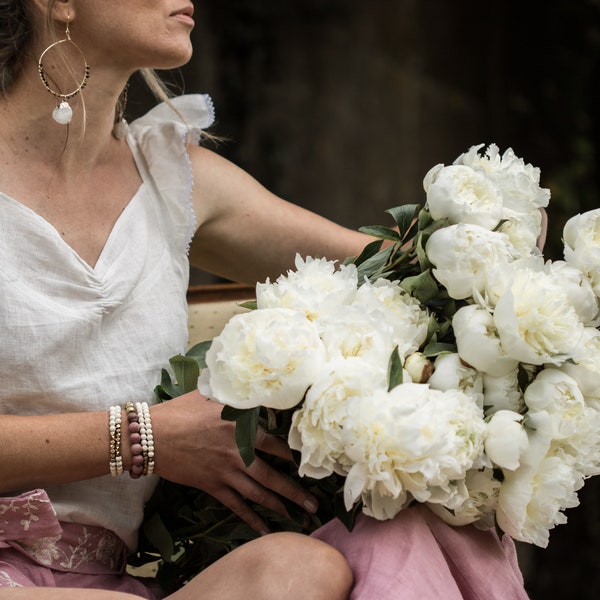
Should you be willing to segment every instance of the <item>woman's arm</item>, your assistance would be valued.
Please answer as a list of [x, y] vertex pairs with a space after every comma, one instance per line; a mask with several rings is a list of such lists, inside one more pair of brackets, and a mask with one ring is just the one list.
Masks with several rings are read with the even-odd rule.
[[15, 491], [21, 491], [50, 485], [87, 479], [103, 475], [108, 473], [109, 444], [108, 433], [108, 413], [96, 412], [27, 416], [0, 415], [0, 494]]
[[269, 277], [273, 278], [293, 267], [295, 254], [339, 260], [359, 253], [373, 238], [341, 226], [312, 212], [285, 201], [271, 193], [245, 172], [230, 162], [205, 148], [189, 147], [194, 177], [193, 203], [199, 226], [192, 246], [191, 259], [196, 266], [231, 280], [251, 284]]
[[[235, 424], [221, 419], [221, 405], [202, 396], [197, 391], [150, 408], [155, 444], [155, 473], [169, 480], [201, 489], [214, 496], [260, 533], [268, 531], [264, 522], [248, 505], [244, 499], [249, 499], [282, 514], [287, 514], [280, 498], [285, 497], [308, 511], [316, 510], [315, 498], [294, 484], [258, 457], [248, 469], [244, 466], [235, 443]], [[109, 473], [108, 411], [32, 416], [0, 415], [0, 495], [101, 476]], [[291, 460], [291, 451], [282, 439], [259, 431], [256, 443], [257, 449]], [[131, 463], [131, 455], [124, 427], [122, 442], [124, 469], [129, 470]], [[124, 411], [121, 418], [127, 423]], [[130, 477], [126, 472], [120, 477]]]

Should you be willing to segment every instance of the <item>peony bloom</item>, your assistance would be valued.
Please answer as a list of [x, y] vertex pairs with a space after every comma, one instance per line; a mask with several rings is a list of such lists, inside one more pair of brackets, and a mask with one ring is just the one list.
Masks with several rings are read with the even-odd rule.
[[508, 355], [522, 362], [535, 365], [541, 365], [545, 363], [560, 364], [574, 356], [583, 333], [583, 326], [560, 278], [550, 272], [525, 268], [514, 272], [512, 281], [501, 297], [497, 301], [494, 313], [494, 322], [503, 348]]
[[493, 414], [487, 425], [487, 431], [485, 441], [485, 452], [492, 462], [503, 469], [514, 471], [519, 467], [521, 454], [527, 449], [529, 444], [527, 435], [522, 423], [523, 415], [507, 410], [499, 410]]
[[580, 269], [564, 261], [556, 261], [552, 262], [548, 261], [545, 266], [545, 271], [561, 282], [570, 303], [575, 310], [579, 318], [584, 325], [594, 325], [599, 315], [599, 310], [598, 297], [596, 296], [589, 280]]
[[574, 458], [559, 448], [552, 448], [549, 437], [539, 431], [529, 431], [529, 448], [521, 455], [521, 466], [515, 471], [506, 471], [504, 481], [500, 489], [496, 515], [498, 523], [502, 530], [515, 539], [542, 547], [546, 547], [549, 540], [549, 530], [559, 524], [564, 524], [567, 519], [561, 511], [578, 505], [579, 501], [576, 492], [583, 486], [583, 477], [573, 466]]
[[203, 371], [199, 380], [199, 390], [204, 394], [224, 404], [241, 409], [262, 406], [280, 409], [292, 408], [300, 402], [310, 384], [316, 379], [327, 359], [325, 348], [314, 326], [303, 313], [283, 308], [276, 308], [252, 311], [234, 316], [226, 325], [220, 335], [215, 338], [206, 356], [207, 369]]
[[360, 286], [352, 303], [354, 307], [393, 328], [391, 339], [393, 345], [398, 347], [399, 354], [403, 358], [409, 354], [416, 351], [426, 340], [430, 316], [428, 311], [413, 297], [402, 289], [397, 281], [391, 281], [384, 279], [379, 279], [372, 283], [366, 281]]
[[456, 499], [459, 488], [455, 483], [462, 479], [482, 453], [485, 427], [480, 410], [467, 396], [458, 391], [444, 392], [429, 389], [428, 385], [407, 383], [395, 387], [389, 392], [378, 390], [370, 397], [352, 399], [348, 406], [348, 415], [342, 436], [346, 454], [353, 464], [348, 473], [344, 490], [345, 505], [348, 509], [361, 497], [365, 505], [365, 512], [379, 519], [393, 518], [413, 497], [419, 501], [447, 503], [455, 499], [459, 504], [464, 498]]
[[330, 359], [357, 357], [384, 367], [387, 365], [391, 354], [394, 349], [394, 330], [392, 324], [372, 313], [368, 313], [354, 305], [340, 305], [336, 313], [331, 315], [326, 319], [320, 319], [314, 322], [320, 334]]
[[535, 208], [526, 213], [515, 213], [506, 209], [504, 211], [502, 224], [497, 230], [507, 235], [508, 239], [519, 255], [526, 256], [533, 253], [538, 255], [537, 242], [538, 238], [541, 233], [541, 228], [542, 216], [540, 210]]
[[574, 379], [582, 393], [587, 404], [600, 411], [600, 332], [597, 328], [587, 327], [584, 330], [580, 345], [573, 362], [569, 361], [561, 365], [560, 369]]
[[596, 209], [575, 216], [569, 219], [563, 228], [564, 252], [565, 260], [581, 270], [589, 279], [596, 295], [600, 297], [600, 209]]
[[428, 381], [430, 388], [442, 391], [446, 391], [455, 389], [461, 391], [472, 398], [481, 408], [483, 405], [483, 378], [481, 373], [464, 363], [458, 353], [445, 353], [436, 357], [434, 364], [434, 371]]
[[441, 504], [428, 503], [429, 509], [447, 523], [453, 526], [461, 526], [472, 523], [483, 530], [494, 526], [494, 516], [501, 482], [495, 478], [493, 469], [489, 468], [472, 469], [467, 472], [465, 479], [465, 484], [468, 491], [468, 497], [457, 507], [450, 510]]
[[309, 320], [313, 321], [320, 317], [335, 314], [339, 306], [350, 303], [355, 296], [358, 283], [356, 267], [352, 265], [342, 265], [336, 270], [334, 261], [329, 261], [325, 259], [315, 259], [308, 257], [304, 260], [300, 255], [296, 255], [295, 263], [296, 271], [289, 271], [287, 275], [281, 276], [273, 283], [268, 280], [264, 283], [257, 284], [256, 289], [257, 308], [289, 308], [304, 312]]
[[503, 200], [501, 191], [490, 179], [483, 174], [467, 166], [457, 165], [448, 166], [438, 165], [427, 173], [424, 180], [424, 186], [427, 196], [427, 205], [434, 220], [447, 219], [450, 224], [465, 223], [477, 225], [488, 230], [493, 230], [499, 223], [502, 217]]
[[349, 470], [350, 460], [346, 457], [341, 437], [347, 417], [347, 405], [351, 398], [368, 398], [378, 389], [385, 389], [387, 384], [387, 374], [385, 369], [356, 358], [351, 358], [346, 360], [336, 360], [329, 363], [307, 392], [305, 400], [300, 409], [294, 413], [288, 439], [290, 447], [301, 452], [299, 475], [317, 478], [323, 478], [335, 472], [343, 475]]
[[519, 386], [518, 377], [518, 368], [516, 365], [512, 370], [501, 376], [495, 376], [483, 373], [484, 410], [486, 415], [492, 414], [500, 410], [506, 410], [520, 413], [525, 407], [524, 405], [523, 394]]
[[483, 373], [498, 376], [504, 375], [516, 368], [518, 361], [506, 353], [502, 345], [495, 327], [494, 320], [490, 312], [476, 305], [470, 305], [461, 308], [455, 313], [452, 322], [458, 353], [463, 360], [474, 368]]
[[[485, 146], [481, 144], [472, 147], [455, 160], [454, 164], [467, 166], [486, 175], [502, 192], [504, 209], [519, 214], [528, 214], [533, 209], [537, 209], [548, 206], [550, 198], [550, 190], [540, 187], [540, 169], [524, 162], [521, 158], [517, 157], [510, 147], [501, 156], [497, 144], [490, 144], [485, 153], [481, 156], [478, 151]], [[507, 218], [505, 213], [502, 218]]]
[[485, 290], [492, 266], [509, 263], [518, 258], [516, 251], [505, 234], [491, 231], [476, 225], [460, 224], [441, 228], [431, 235], [426, 244], [426, 255], [434, 266], [433, 273], [437, 280], [445, 286], [450, 296], [455, 299], [465, 299]]
[[560, 448], [573, 457], [572, 467], [585, 477], [600, 474], [600, 456], [597, 449], [600, 445], [600, 413], [585, 403], [583, 395], [576, 381], [559, 368], [546, 368], [538, 374], [536, 378], [527, 388], [524, 395], [528, 409], [528, 420], [531, 427], [551, 438], [553, 447]]

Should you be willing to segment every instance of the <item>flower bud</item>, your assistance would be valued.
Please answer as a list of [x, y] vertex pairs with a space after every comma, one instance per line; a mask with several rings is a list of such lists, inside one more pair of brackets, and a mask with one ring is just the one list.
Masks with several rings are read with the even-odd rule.
[[410, 376], [413, 383], [427, 383], [433, 372], [433, 364], [422, 352], [416, 352], [407, 356], [404, 366], [404, 368]]

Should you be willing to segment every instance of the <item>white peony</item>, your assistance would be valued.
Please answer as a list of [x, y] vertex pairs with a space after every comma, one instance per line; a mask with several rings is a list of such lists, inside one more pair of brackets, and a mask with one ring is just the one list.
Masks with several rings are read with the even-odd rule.
[[295, 264], [296, 270], [281, 276], [273, 283], [268, 280], [264, 283], [258, 283], [256, 287], [256, 297], [258, 309], [284, 307], [304, 312], [311, 321], [335, 313], [340, 305], [349, 304], [355, 296], [358, 283], [356, 267], [352, 264], [348, 265], [341, 265], [337, 270], [334, 261], [309, 257], [303, 259], [300, 255], [296, 255]]
[[587, 327], [584, 330], [580, 345], [573, 362], [569, 361], [561, 365], [560, 369], [574, 379], [577, 383], [582, 393], [587, 404], [592, 406], [600, 411], [600, 332], [597, 328]]
[[559, 447], [573, 457], [573, 468], [586, 477], [600, 473], [600, 413], [585, 403], [583, 395], [575, 380], [558, 368], [547, 368], [540, 372], [536, 378], [527, 388], [524, 395], [528, 408], [528, 421], [531, 427], [551, 438], [554, 447]]
[[503, 375], [495, 376], [483, 373], [483, 377], [484, 409], [487, 416], [499, 410], [507, 410], [517, 412], [521, 412], [524, 407], [523, 393], [520, 388], [518, 378], [519, 370], [517, 366]]
[[559, 448], [552, 448], [549, 437], [538, 431], [529, 431], [529, 448], [521, 455], [521, 466], [515, 471], [506, 471], [504, 481], [500, 489], [496, 514], [498, 523], [502, 530], [515, 539], [542, 547], [546, 547], [549, 540], [549, 530], [555, 526], [566, 522], [566, 517], [561, 511], [578, 505], [577, 491], [583, 484], [583, 477], [573, 467], [573, 457]]
[[423, 182], [427, 197], [427, 205], [434, 220], [447, 219], [450, 224], [465, 223], [477, 225], [489, 230], [494, 229], [499, 223], [502, 217], [503, 200], [501, 191], [490, 179], [483, 174], [469, 167], [460, 165], [442, 166], [438, 165], [427, 173]]
[[457, 494], [456, 481], [462, 479], [482, 453], [485, 428], [480, 409], [465, 395], [457, 391], [442, 392], [429, 389], [428, 385], [407, 383], [395, 387], [389, 392], [378, 390], [369, 398], [355, 398], [349, 402], [347, 419], [342, 438], [344, 442], [346, 454], [354, 463], [348, 474], [344, 489], [345, 507], [350, 508], [359, 497], [365, 504], [365, 512], [379, 519], [391, 518], [410, 501], [411, 496], [420, 501], [450, 502]]
[[464, 361], [479, 371], [496, 376], [502, 376], [516, 368], [518, 360], [507, 354], [502, 346], [495, 326], [493, 317], [489, 311], [476, 305], [469, 305], [459, 309], [453, 316], [452, 325], [454, 331], [458, 353]]
[[315, 324], [320, 334], [330, 359], [357, 357], [385, 367], [388, 363], [391, 354], [394, 349], [394, 329], [391, 323], [375, 314], [366, 312], [355, 305], [340, 305], [336, 313], [331, 315], [326, 319], [318, 319]]
[[547, 363], [560, 364], [574, 356], [583, 333], [583, 325], [569, 298], [561, 279], [553, 273], [524, 268], [514, 272], [512, 281], [501, 297], [497, 301], [494, 313], [494, 323], [503, 348], [508, 355], [522, 362], [537, 365]]
[[301, 452], [299, 475], [317, 478], [325, 477], [334, 472], [344, 475], [349, 468], [349, 460], [345, 455], [344, 448], [341, 438], [343, 429], [347, 416], [347, 403], [353, 397], [368, 398], [377, 389], [386, 387], [386, 370], [357, 358], [333, 361], [324, 368], [322, 374], [311, 386], [300, 409], [294, 413], [288, 439], [290, 447]]
[[589, 279], [596, 295], [600, 297], [600, 209], [596, 209], [572, 217], [566, 223], [563, 230], [564, 250], [564, 257], [566, 261], [580, 269]]
[[360, 286], [351, 305], [393, 328], [392, 341], [398, 350], [402, 358], [417, 350], [426, 340], [430, 316], [428, 311], [413, 297], [402, 289], [397, 281], [391, 281], [384, 279], [379, 279], [372, 283], [366, 281]]
[[545, 266], [543, 256], [534, 254], [528, 256], [519, 258], [512, 262], [506, 263], [499, 262], [491, 265], [488, 273], [488, 277], [484, 293], [482, 298], [475, 298], [476, 302], [492, 311], [492, 313], [500, 297], [503, 296], [510, 287], [516, 275], [526, 270], [544, 272]]
[[575, 310], [583, 324], [588, 325], [593, 325], [598, 317], [599, 310], [598, 297], [596, 296], [589, 280], [580, 269], [564, 261], [556, 261], [552, 262], [548, 261], [545, 266], [545, 270], [561, 282], [570, 303]]
[[429, 509], [447, 523], [453, 526], [461, 526], [472, 523], [483, 529], [488, 529], [494, 526], [494, 512], [496, 508], [498, 495], [501, 484], [499, 480], [495, 478], [493, 469], [488, 468], [472, 469], [467, 472], [465, 479], [465, 484], [468, 491], [468, 497], [457, 507], [450, 510], [441, 504], [428, 503]]
[[444, 353], [435, 358], [434, 365], [434, 371], [428, 381], [430, 388], [442, 391], [446, 391], [455, 389], [461, 391], [472, 398], [472, 399], [479, 407], [483, 407], [483, 380], [482, 373], [465, 364], [458, 353]]
[[478, 153], [485, 145], [481, 144], [472, 147], [455, 160], [454, 164], [467, 166], [486, 175], [503, 193], [503, 205], [506, 210], [521, 214], [529, 213], [533, 209], [537, 209], [548, 206], [550, 198], [550, 190], [540, 187], [540, 169], [524, 162], [521, 158], [517, 157], [510, 147], [501, 156], [497, 144], [490, 144], [484, 154]]
[[485, 452], [492, 462], [503, 469], [514, 470], [519, 467], [521, 454], [528, 448], [528, 437], [522, 423], [523, 415], [509, 410], [499, 410], [493, 414], [487, 425], [487, 429], [485, 441]]
[[431, 235], [426, 244], [426, 255], [434, 266], [433, 273], [437, 280], [445, 286], [450, 296], [455, 299], [463, 299], [473, 296], [476, 292], [481, 293], [485, 290], [491, 267], [501, 264], [507, 264], [519, 257], [505, 234], [491, 231], [476, 225], [460, 224], [441, 228]]
[[542, 411], [549, 415], [535, 427], [554, 440], [563, 440], [574, 437], [585, 426], [586, 414], [586, 407], [582, 393], [575, 380], [559, 369], [548, 368], [540, 371], [524, 392], [524, 399], [528, 409], [528, 414], [530, 421], [535, 414]]
[[526, 256], [532, 253], [538, 253], [537, 246], [537, 241], [541, 231], [542, 215], [538, 208], [531, 210], [527, 213], [515, 213], [509, 210], [505, 209], [503, 215], [503, 221], [498, 231], [506, 234], [510, 242], [517, 252], [522, 256]]
[[309, 386], [319, 374], [327, 359], [325, 348], [314, 326], [303, 313], [283, 308], [275, 308], [252, 311], [234, 316], [225, 326], [220, 335], [215, 337], [206, 356], [207, 369], [203, 370], [198, 385], [200, 392], [224, 404], [241, 409], [262, 406], [280, 409], [291, 408], [300, 402]]

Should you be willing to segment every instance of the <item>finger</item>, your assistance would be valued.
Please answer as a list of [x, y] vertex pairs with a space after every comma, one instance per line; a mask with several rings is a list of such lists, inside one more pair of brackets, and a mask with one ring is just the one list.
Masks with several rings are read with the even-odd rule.
[[319, 506], [316, 498], [288, 478], [271, 467], [261, 459], [257, 458], [247, 470], [254, 480], [261, 484], [262, 487], [290, 500], [299, 506], [310, 512], [315, 512]]
[[213, 492], [212, 495], [241, 519], [260, 535], [265, 535], [271, 532], [269, 528], [260, 516], [250, 507], [246, 503], [240, 495], [230, 488], [225, 488], [218, 492]]
[[236, 480], [235, 489], [240, 495], [248, 500], [257, 504], [283, 517], [290, 518], [289, 514], [279, 495], [270, 489], [265, 487], [249, 474], [245, 476], [245, 480]]
[[259, 428], [257, 432], [255, 447], [260, 450], [287, 460], [292, 461], [293, 459], [292, 453], [290, 448], [286, 441], [281, 438], [281, 437], [270, 434]]

